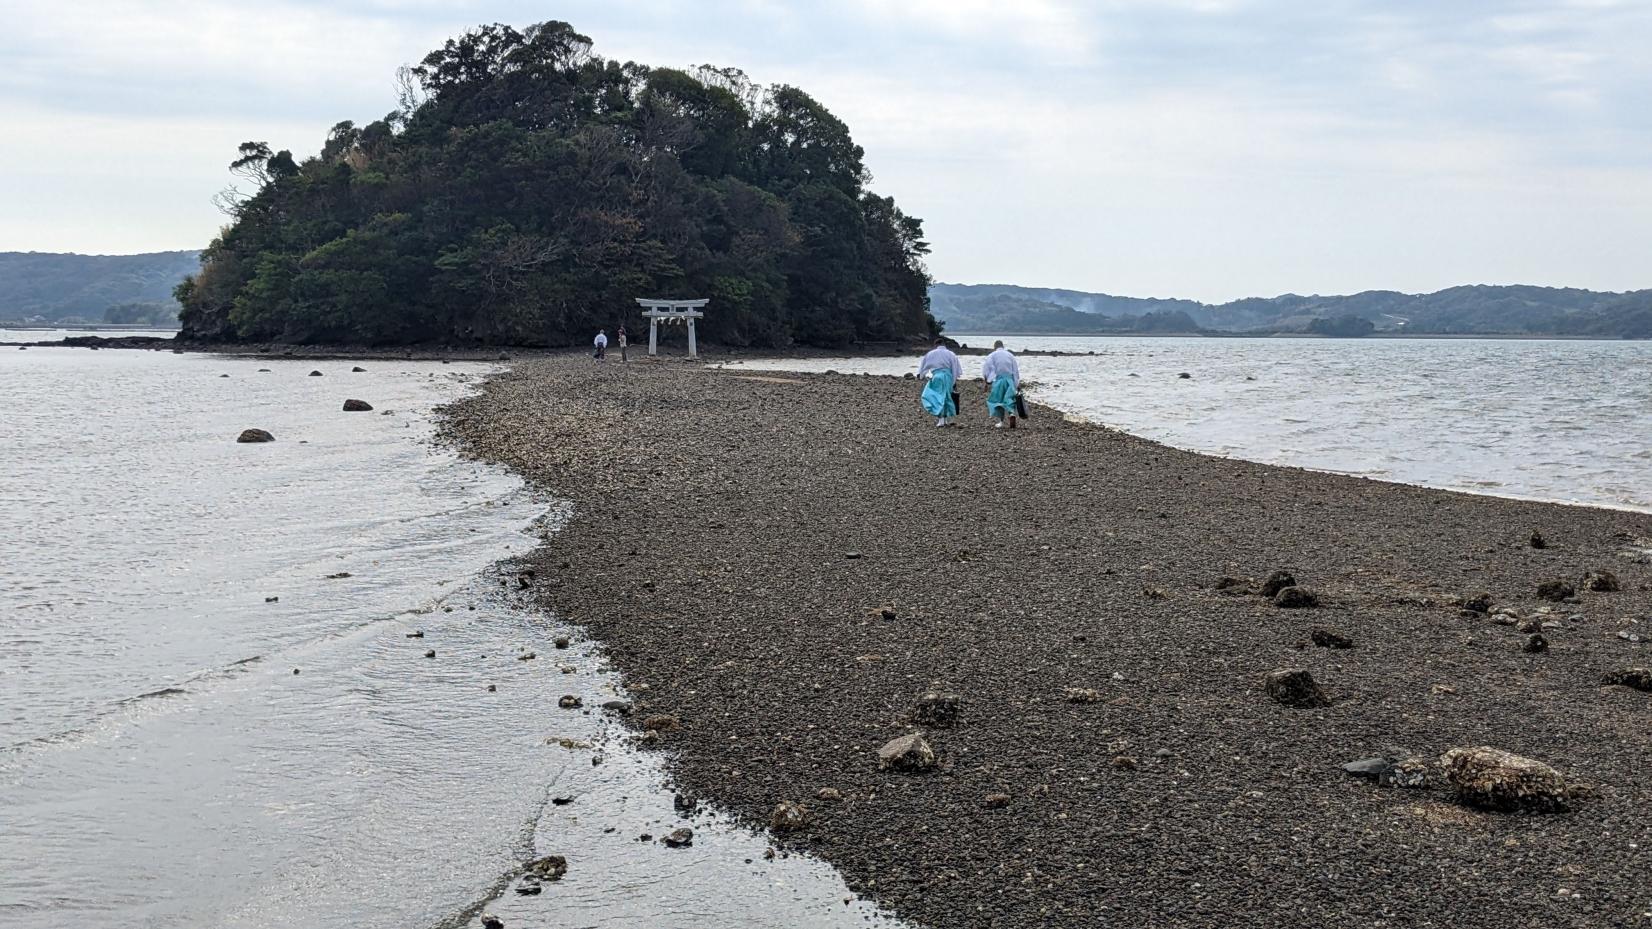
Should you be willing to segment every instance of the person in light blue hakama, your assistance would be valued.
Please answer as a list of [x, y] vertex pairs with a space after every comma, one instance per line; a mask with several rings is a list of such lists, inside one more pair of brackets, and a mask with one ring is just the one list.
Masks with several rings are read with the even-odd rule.
[[945, 344], [944, 340], [937, 339], [933, 350], [922, 358], [918, 375], [919, 380], [929, 377], [921, 399], [922, 405], [929, 414], [937, 417], [936, 427], [946, 427], [958, 413], [955, 386], [962, 376], [962, 368], [958, 358]]
[[1017, 427], [1017, 400], [1020, 388], [1020, 377], [1018, 361], [1004, 346], [1003, 341], [996, 341], [993, 350], [983, 362], [982, 376], [989, 389], [987, 402], [990, 415], [996, 420], [995, 427], [1001, 428], [1007, 422], [1011, 430]]

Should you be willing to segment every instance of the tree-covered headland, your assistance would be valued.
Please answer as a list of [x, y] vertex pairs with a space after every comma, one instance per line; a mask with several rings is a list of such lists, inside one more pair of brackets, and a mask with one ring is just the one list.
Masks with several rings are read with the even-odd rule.
[[232, 221], [203, 254], [201, 270], [177, 289], [185, 338], [237, 341], [566, 345], [586, 342], [598, 327], [641, 323], [634, 297], [711, 298], [704, 337], [734, 345], [829, 345], [930, 336], [937, 329], [929, 309], [921, 222], [868, 190], [869, 173], [846, 125], [805, 92], [790, 86], [759, 87], [737, 70], [702, 67], [688, 72], [603, 59], [566, 23], [548, 22], [520, 30], [496, 23], [457, 37], [401, 73], [402, 100], [395, 112], [363, 126], [343, 121], [331, 130], [319, 155], [301, 161], [260, 141], [243, 144], [231, 170], [252, 186], [220, 198]]

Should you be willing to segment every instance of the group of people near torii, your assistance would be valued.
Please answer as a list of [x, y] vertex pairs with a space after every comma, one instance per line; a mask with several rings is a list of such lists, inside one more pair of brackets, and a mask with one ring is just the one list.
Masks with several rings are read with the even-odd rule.
[[[958, 357], [946, 344], [945, 339], [937, 339], [934, 348], [923, 357], [918, 375], [919, 380], [928, 379], [921, 398], [922, 405], [929, 414], [937, 417], [936, 427], [952, 426], [958, 414], [959, 398], [956, 385], [963, 379], [962, 366]], [[1007, 423], [1010, 429], [1016, 428], [1018, 418], [1026, 416], [1020, 394], [1020, 375], [1018, 361], [1004, 346], [1003, 341], [996, 341], [992, 352], [985, 357], [982, 366], [982, 378], [988, 389], [987, 403], [989, 415], [995, 420], [995, 428], [1001, 428]]]

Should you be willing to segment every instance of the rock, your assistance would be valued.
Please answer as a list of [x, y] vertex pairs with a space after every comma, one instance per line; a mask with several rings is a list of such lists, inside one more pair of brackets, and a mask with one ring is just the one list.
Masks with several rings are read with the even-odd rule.
[[1485, 614], [1491, 611], [1493, 603], [1490, 593], [1482, 593], [1462, 600], [1460, 605], [1462, 609], [1472, 613]]
[[265, 443], [275, 441], [274, 436], [266, 430], [253, 428], [242, 431], [236, 441], [240, 443]]
[[1215, 585], [1216, 590], [1233, 594], [1247, 593], [1253, 584], [1251, 579], [1228, 575], [1220, 578]]
[[631, 703], [621, 700], [612, 700], [603, 703], [601, 706], [603, 710], [615, 713], [622, 716], [631, 714], [632, 708]]
[[367, 402], [357, 399], [345, 399], [343, 406], [343, 411], [350, 412], [357, 412], [372, 411], [373, 407]]
[[944, 728], [954, 725], [957, 721], [960, 714], [960, 698], [957, 694], [934, 692], [927, 692], [918, 699], [913, 712], [913, 721], [921, 725]]
[[1351, 649], [1355, 644], [1352, 639], [1333, 630], [1321, 627], [1314, 627], [1310, 633], [1310, 638], [1316, 646], [1335, 649]]
[[269, 603], [279, 602], [279, 596], [272, 596], [264, 598], [264, 602]]
[[1575, 595], [1575, 588], [1570, 583], [1559, 580], [1553, 580], [1539, 585], [1536, 592], [1539, 598], [1556, 602], [1563, 601]]
[[1003, 793], [989, 793], [984, 798], [983, 802], [985, 807], [991, 809], [999, 809], [1007, 807], [1010, 803], [1012, 799], [1010, 795]]
[[366, 369], [359, 366], [356, 366], [351, 369], [351, 373], [365, 373]]
[[1264, 582], [1259, 592], [1263, 597], [1273, 598], [1283, 589], [1296, 586], [1297, 582], [1293, 575], [1286, 571], [1280, 570], [1272, 573]]
[[550, 855], [530, 862], [524, 866], [526, 873], [540, 880], [551, 882], [559, 881], [568, 872], [568, 866], [565, 857], [560, 855]]
[[1514, 625], [1516, 631], [1527, 634], [1532, 634], [1541, 631], [1544, 622], [1539, 618], [1534, 616], [1518, 620]]
[[497, 684], [489, 684], [486, 689], [490, 693], [497, 691]]
[[1610, 686], [1623, 686], [1645, 692], [1652, 692], [1652, 669], [1644, 668], [1628, 668], [1607, 673], [1603, 675], [1602, 682]]
[[1191, 379], [1192, 375], [1187, 372], [1182, 372], [1177, 375], [1179, 379]]
[[1319, 602], [1318, 594], [1307, 588], [1296, 586], [1282, 588], [1273, 598], [1274, 606], [1287, 609], [1310, 608], [1318, 606]]
[[308, 376], [311, 377], [316, 377], [323, 376], [322, 372], [318, 370], [312, 370]]
[[524, 878], [523, 882], [515, 888], [517, 894], [522, 895], [537, 895], [541, 893], [543, 888], [540, 882], [537, 879], [531, 878]]
[[862, 558], [862, 554], [857, 551], [844, 552], [844, 558], [851, 560], [857, 560]]
[[1607, 571], [1591, 571], [1585, 575], [1582, 581], [1583, 589], [1593, 592], [1617, 592], [1621, 590], [1620, 584], [1615, 575]]
[[425, 653], [424, 657], [428, 659], [432, 659], [436, 657], [436, 652], [433, 648]]
[[1534, 549], [1544, 549], [1548, 546], [1545, 538], [1538, 532], [1534, 530], [1530, 535], [1528, 542], [1529, 546]]
[[1375, 781], [1379, 781], [1395, 764], [1387, 757], [1371, 757], [1343, 764], [1342, 769], [1352, 776]]
[[517, 660], [524, 661], [535, 660], [537, 656], [535, 652], [530, 651], [517, 656]]
[[769, 820], [769, 827], [776, 832], [788, 832], [800, 830], [806, 827], [810, 821], [810, 815], [808, 810], [800, 804], [789, 801], [778, 803], [771, 813]]
[[415, 630], [406, 634], [406, 638], [416, 639], [420, 639], [424, 638], [424, 634], [422, 630]]
[[1138, 766], [1138, 762], [1136, 758], [1124, 755], [1117, 755], [1110, 760], [1110, 765], [1114, 768], [1120, 770], [1135, 770]]
[[645, 731], [654, 732], [675, 731], [681, 729], [681, 722], [677, 716], [666, 714], [656, 714], [644, 718], [641, 725]]
[[819, 789], [816, 794], [817, 799], [826, 802], [841, 802], [843, 798], [842, 792], [835, 788], [827, 787]]
[[565, 636], [560, 636], [555, 638], [554, 643], [554, 647], [558, 649], [567, 649], [570, 644], [570, 639]]
[[890, 740], [877, 751], [880, 768], [912, 772], [929, 770], [936, 765], [936, 757], [934, 751], [921, 734], [913, 733]]
[[1392, 765], [1379, 776], [1378, 782], [1381, 786], [1410, 789], [1415, 788], [1426, 788], [1431, 780], [1432, 768], [1428, 762], [1419, 758], [1409, 758]]
[[1549, 647], [1549, 643], [1543, 635], [1534, 633], [1528, 636], [1522, 646], [1522, 651], [1529, 654], [1536, 654], [1546, 652]]
[[1568, 809], [1568, 788], [1564, 777], [1554, 768], [1544, 763], [1490, 747], [1483, 746], [1474, 748], [1454, 748], [1441, 755], [1440, 765], [1446, 781], [1459, 801], [1467, 805], [1493, 810], [1508, 811], [1562, 812]]
[[679, 813], [685, 816], [692, 815], [698, 807], [699, 803], [698, 799], [689, 795], [681, 793], [677, 793], [673, 795], [673, 807]]
[[693, 829], [685, 827], [681, 827], [664, 836], [661, 840], [668, 848], [680, 848], [691, 847], [693, 843]]
[[558, 707], [565, 709], [572, 709], [581, 708], [583, 705], [582, 699], [575, 695], [562, 695], [558, 701]]
[[1267, 674], [1264, 680], [1265, 691], [1275, 701], [1286, 706], [1301, 708], [1323, 707], [1331, 704], [1308, 670], [1297, 668], [1276, 670]]
[[1095, 689], [1070, 687], [1064, 689], [1063, 695], [1065, 700], [1070, 703], [1081, 704], [1090, 704], [1099, 702], [1101, 698], [1100, 692]]
[[505, 924], [501, 918], [491, 914], [483, 914], [481, 918], [481, 923], [482, 929], [504, 929]]

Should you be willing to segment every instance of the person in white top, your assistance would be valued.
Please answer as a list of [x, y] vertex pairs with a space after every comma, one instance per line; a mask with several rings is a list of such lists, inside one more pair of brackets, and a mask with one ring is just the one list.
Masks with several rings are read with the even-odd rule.
[[608, 341], [604, 330], [600, 330], [594, 340], [594, 360], [599, 361], [604, 360]]
[[989, 390], [987, 403], [990, 415], [997, 420], [995, 427], [1000, 428], [1007, 422], [1011, 429], [1016, 428], [1020, 385], [1020, 375], [1018, 361], [1004, 346], [1003, 341], [995, 341], [994, 349], [983, 361], [982, 376]]
[[928, 413], [937, 417], [936, 427], [943, 427], [951, 424], [951, 420], [957, 416], [958, 397], [955, 391], [955, 384], [962, 379], [962, 368], [959, 359], [946, 345], [944, 339], [937, 339], [934, 348], [922, 358], [918, 375], [919, 380], [928, 379], [920, 402]]

